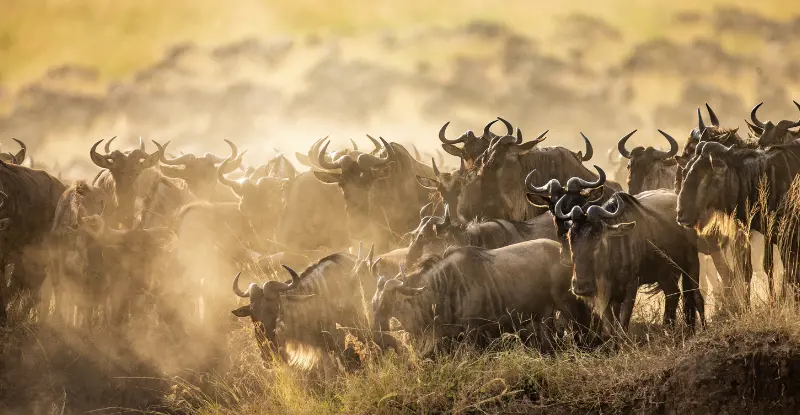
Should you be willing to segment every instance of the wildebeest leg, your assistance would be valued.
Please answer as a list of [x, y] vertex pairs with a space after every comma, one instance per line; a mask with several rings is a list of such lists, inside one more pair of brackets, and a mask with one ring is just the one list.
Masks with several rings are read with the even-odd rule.
[[677, 281], [678, 276], [675, 276], [674, 280], [669, 281], [668, 283], [660, 284], [665, 296], [665, 306], [663, 320], [663, 324], [668, 327], [673, 327], [676, 319], [678, 305], [680, 298], [680, 292], [678, 288]]
[[772, 240], [765, 235], [764, 238], [764, 252], [762, 260], [763, 267], [767, 277], [769, 297], [769, 302], [770, 306], [773, 306], [775, 302], [774, 281], [774, 271], [773, 248]]
[[539, 334], [541, 346], [541, 350], [543, 354], [553, 354], [555, 351], [554, 336], [553, 336], [556, 331], [555, 318], [555, 313], [551, 313], [539, 322]]
[[638, 279], [632, 279], [625, 288], [625, 297], [621, 305], [619, 313], [619, 323], [623, 331], [627, 331], [632, 315], [635, 303], [635, 301], [638, 289]]
[[[694, 329], [696, 320], [696, 312], [699, 312], [701, 316], [701, 324], [704, 324], [704, 303], [701, 292], [699, 288], [699, 260], [697, 256], [689, 254], [688, 257], [689, 262], [686, 267], [685, 274], [681, 277], [682, 289], [681, 297], [683, 301], [684, 320], [689, 328]], [[703, 304], [702, 309], [699, 307], [698, 302]]]
[[6, 285], [7, 283], [5, 266], [6, 260], [4, 256], [0, 256], [0, 326], [5, 326], [7, 323], [7, 319], [6, 304], [7, 300]]

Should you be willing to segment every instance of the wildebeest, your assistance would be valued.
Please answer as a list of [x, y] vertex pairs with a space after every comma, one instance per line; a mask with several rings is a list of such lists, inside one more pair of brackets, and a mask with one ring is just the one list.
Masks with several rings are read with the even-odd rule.
[[395, 317], [404, 329], [417, 341], [466, 338], [479, 344], [505, 333], [513, 332], [532, 324], [539, 329], [542, 344], [547, 348], [554, 330], [554, 312], [558, 311], [581, 327], [588, 327], [590, 310], [570, 292], [570, 269], [558, 261], [558, 243], [548, 240], [534, 240], [492, 250], [474, 247], [463, 247], [451, 250], [440, 259], [427, 261], [420, 269], [406, 276], [402, 274], [394, 278], [379, 276], [375, 293], [372, 298], [373, 328], [378, 332], [389, 330], [389, 319]]
[[[170, 142], [166, 142], [163, 146], [154, 140], [152, 142], [157, 146], [160, 160], [162, 164], [159, 169], [164, 176], [171, 178], [180, 179], [186, 182], [190, 191], [201, 200], [216, 201], [236, 201], [228, 188], [221, 187], [217, 179], [218, 166], [227, 159], [208, 153], [200, 158], [191, 153], [184, 154], [177, 158], [169, 159], [165, 153], [166, 149]], [[240, 167], [242, 158], [246, 152], [244, 150], [240, 155], [236, 146], [230, 140], [224, 140], [231, 147], [232, 158], [231, 162], [226, 163], [222, 173], [229, 174]]]
[[0, 160], [6, 163], [11, 164], [22, 164], [26, 157], [27, 147], [25, 143], [15, 138], [12, 139], [19, 144], [20, 150], [15, 154], [8, 152], [0, 153]]
[[542, 239], [558, 240], [551, 213], [547, 212], [525, 222], [518, 222], [499, 219], [493, 219], [482, 221], [459, 222], [451, 219], [449, 205], [445, 205], [445, 213], [441, 216], [423, 216], [419, 225], [412, 233], [412, 240], [404, 263], [411, 266], [421, 259], [433, 255], [440, 255], [448, 248], [466, 246], [472, 246], [490, 249], [498, 248], [529, 240]]
[[[345, 201], [351, 238], [356, 239], [371, 239], [380, 247], [379, 252], [385, 252], [388, 244], [395, 243], [402, 239], [403, 235], [417, 226], [418, 219], [414, 209], [408, 209], [407, 205], [422, 206], [428, 201], [428, 191], [417, 184], [416, 176], [433, 177], [432, 168], [416, 161], [405, 148], [395, 142], [390, 144], [381, 138], [383, 156], [379, 157], [368, 154], [361, 154], [356, 158], [346, 154], [332, 161], [324, 157], [329, 143], [326, 143], [318, 153], [318, 164], [329, 171], [314, 171], [315, 176], [322, 182], [336, 184], [340, 187]], [[362, 223], [369, 223], [369, 227], [362, 226]], [[373, 235], [364, 235], [365, 230]]]
[[115, 138], [105, 143], [105, 154], [101, 154], [96, 151], [98, 145], [105, 140], [100, 140], [93, 145], [90, 151], [90, 157], [95, 164], [103, 169], [95, 178], [92, 184], [103, 188], [108, 194], [112, 195], [113, 201], [105, 213], [110, 220], [109, 225], [116, 227], [123, 226], [130, 229], [135, 219], [136, 182], [142, 172], [153, 167], [159, 162], [159, 151], [149, 154], [145, 153], [144, 142], [140, 140], [140, 147], [130, 151], [122, 152], [118, 150], [110, 152], [110, 145]]
[[[800, 121], [783, 120], [775, 124], [771, 121], [763, 122], [757, 118], [757, 111], [763, 104], [763, 102], [755, 106], [752, 110], [750, 116], [753, 125], [748, 125], [753, 132], [757, 135], [759, 147], [766, 147], [788, 143], [800, 138], [800, 131], [790, 131], [790, 129], [800, 127]], [[793, 101], [796, 106], [800, 111], [800, 103]]]
[[[434, 177], [417, 176], [416, 179], [421, 186], [433, 192], [435, 197], [435, 202], [440, 202], [442, 206], [447, 205], [457, 208], [459, 205], [459, 201], [461, 196], [466, 174], [467, 173], [463, 158], [461, 161], [461, 165], [458, 170], [451, 172], [444, 172], [440, 171], [436, 164], [435, 160], [431, 159]], [[458, 220], [465, 221], [468, 219], [459, 217]]]
[[2, 202], [0, 217], [0, 277], [0, 324], [5, 324], [7, 318], [5, 309], [9, 296], [6, 292], [7, 284], [5, 272], [7, 264], [13, 264], [13, 288], [28, 289], [37, 303], [40, 288], [46, 277], [44, 262], [47, 238], [52, 225], [58, 201], [66, 186], [57, 179], [44, 171], [30, 169], [22, 166], [6, 163], [0, 160], [0, 191]]
[[[477, 137], [471, 130], [467, 131], [457, 138], [452, 140], [446, 139], [446, 130], [450, 123], [449, 121], [442, 126], [438, 136], [443, 149], [448, 153], [461, 159], [466, 169], [470, 170], [475, 167], [476, 160], [489, 148], [491, 141], [499, 137], [491, 132], [491, 127], [496, 121], [501, 121], [507, 129], [506, 135], [512, 135], [514, 131], [512, 125], [506, 120], [499, 117], [485, 126], [483, 136]], [[463, 144], [462, 148], [456, 147], [456, 144]]]
[[[786, 273], [786, 280], [797, 284], [798, 266], [796, 258], [799, 251], [792, 215], [792, 204], [797, 201], [785, 198], [800, 169], [800, 143], [783, 144], [764, 149], [746, 149], [711, 142], [698, 144], [695, 157], [689, 162], [678, 200], [677, 222], [702, 232], [710, 225], [714, 225], [723, 216], [730, 215], [740, 223], [765, 235], [765, 269], [770, 277], [769, 284], [772, 295], [771, 262], [772, 244], [779, 244]], [[759, 185], [766, 178], [766, 206], [760, 204]], [[773, 216], [774, 222], [771, 226], [765, 216]], [[745, 278], [749, 281], [750, 273], [745, 273]]]
[[337, 325], [354, 330], [358, 338], [362, 329], [368, 327], [364, 306], [366, 296], [375, 290], [375, 282], [368, 271], [376, 265], [371, 251], [363, 258], [345, 254], [334, 254], [324, 258], [309, 267], [299, 275], [289, 267], [284, 266], [291, 276], [291, 282], [267, 281], [263, 285], [251, 284], [245, 292], [238, 287], [239, 274], [234, 278], [233, 291], [237, 296], [248, 299], [250, 303], [232, 311], [238, 317], [250, 317], [255, 325], [255, 335], [266, 361], [269, 351], [276, 353], [291, 365], [309, 368], [318, 363], [304, 352], [306, 347], [325, 352], [333, 351], [346, 357], [352, 357], [351, 351], [346, 349], [344, 340], [345, 334]]
[[628, 160], [627, 166], [628, 174], [628, 193], [637, 194], [645, 190], [664, 189], [670, 189], [674, 187], [677, 168], [677, 162], [674, 158], [679, 150], [679, 145], [671, 136], [662, 131], [658, 130], [666, 139], [670, 146], [670, 151], [661, 151], [650, 146], [646, 147], [638, 146], [629, 151], [626, 147], [626, 142], [636, 131], [636, 129], [622, 138], [617, 145], [619, 153]]
[[[576, 154], [563, 147], [546, 147], [540, 148], [537, 144], [544, 140], [544, 133], [532, 141], [524, 143], [518, 129], [517, 137], [507, 136], [495, 141], [487, 151], [478, 175], [480, 179], [480, 188], [477, 192], [479, 196], [472, 194], [464, 197], [469, 205], [471, 200], [476, 199], [484, 201], [484, 217], [517, 220], [523, 220], [537, 216], [546, 210], [527, 203], [525, 186], [520, 185], [534, 172], [530, 180], [535, 183], [541, 183], [554, 178], [563, 183], [575, 176], [588, 181], [596, 181], [598, 177], [584, 166], [581, 161], [589, 159], [593, 152], [590, 141], [582, 133], [586, 146], [586, 155], [580, 152]], [[609, 195], [615, 191], [621, 191], [621, 187], [618, 183], [607, 181], [604, 186]]]
[[559, 219], [571, 221], [568, 237], [574, 272], [572, 287], [575, 294], [594, 298], [595, 310], [603, 319], [603, 329], [606, 334], [612, 333], [617, 323], [622, 330], [626, 330], [631, 317], [638, 288], [642, 285], [656, 284], [665, 295], [664, 324], [674, 324], [679, 299], [682, 293], [684, 317], [688, 327], [694, 327], [697, 313], [705, 324], [704, 301], [699, 290], [699, 266], [696, 238], [693, 232], [681, 227], [672, 219], [678, 197], [670, 191], [656, 190], [641, 193], [635, 196], [619, 192], [601, 206], [591, 206], [585, 211], [577, 205], [566, 215], [561, 210], [562, 200], [557, 203], [555, 211]]

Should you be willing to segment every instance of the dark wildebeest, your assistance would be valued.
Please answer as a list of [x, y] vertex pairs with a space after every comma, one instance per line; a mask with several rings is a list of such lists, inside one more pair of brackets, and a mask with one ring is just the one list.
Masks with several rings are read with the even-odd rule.
[[0, 198], [3, 202], [0, 211], [0, 277], [0, 324], [5, 324], [7, 318], [5, 309], [10, 293], [5, 292], [8, 284], [5, 273], [7, 264], [13, 264], [13, 271], [12, 275], [15, 288], [26, 289], [31, 293], [34, 303], [38, 304], [41, 286], [45, 279], [46, 244], [53, 221], [58, 201], [66, 186], [57, 179], [44, 171], [30, 169], [22, 166], [6, 163], [0, 160]]
[[[405, 330], [417, 341], [448, 339], [456, 340], [463, 336], [472, 341], [481, 344], [504, 333], [514, 332], [532, 323], [541, 335], [541, 343], [546, 348], [551, 347], [551, 336], [554, 331], [554, 313], [559, 311], [568, 319], [577, 323], [579, 329], [589, 327], [590, 310], [570, 292], [570, 269], [558, 260], [558, 244], [550, 240], [534, 240], [492, 250], [474, 247], [463, 247], [450, 250], [439, 260], [427, 260], [419, 269], [407, 276], [401, 274], [392, 279], [380, 276], [372, 301], [373, 327], [378, 333], [389, 330], [391, 317], [396, 318]], [[380, 336], [390, 346], [395, 346], [387, 336]]]
[[0, 153], [0, 161], [10, 164], [22, 164], [25, 159], [26, 155], [27, 149], [26, 145], [21, 141], [15, 138], [12, 139], [19, 144], [20, 150], [15, 154], [10, 152], [4, 153]]
[[[430, 178], [418, 175], [416, 178], [419, 184], [433, 193], [435, 205], [431, 207], [435, 210], [437, 204], [452, 206], [456, 211], [462, 192], [462, 188], [466, 171], [465, 165], [463, 159], [461, 161], [461, 166], [458, 170], [451, 172], [441, 172], [437, 166], [435, 160], [431, 159], [434, 176]], [[458, 221], [466, 221], [469, 219], [457, 217]]]
[[[449, 121], [443, 125], [439, 132], [438, 136], [442, 144], [442, 148], [448, 153], [461, 159], [466, 170], [470, 170], [476, 167], [476, 162], [480, 156], [489, 148], [491, 141], [499, 137], [490, 131], [492, 125], [497, 121], [501, 121], [507, 129], [506, 135], [512, 135], [514, 131], [512, 125], [506, 120], [499, 117], [485, 126], [482, 137], [477, 137], [471, 130], [467, 131], [459, 137], [453, 140], [447, 139], [445, 132], [450, 123]], [[462, 148], [455, 147], [459, 143], [463, 144]]]
[[[722, 231], [731, 229], [725, 225], [724, 216], [731, 216], [739, 223], [765, 235], [764, 269], [768, 272], [770, 295], [773, 296], [772, 267], [772, 244], [779, 244], [785, 271], [785, 280], [796, 284], [799, 274], [797, 256], [800, 251], [793, 221], [795, 199], [786, 195], [792, 193], [790, 188], [800, 169], [800, 143], [779, 145], [766, 149], [745, 149], [709, 142], [698, 145], [695, 157], [689, 162], [678, 200], [677, 222], [702, 232], [714, 224]], [[766, 205], [761, 204], [759, 186], [765, 178]], [[743, 274], [748, 283], [753, 272]], [[746, 290], [749, 298], [749, 282]]]
[[361, 329], [368, 327], [364, 306], [366, 299], [375, 289], [375, 282], [368, 271], [376, 265], [371, 252], [364, 258], [358, 258], [348, 254], [334, 254], [324, 258], [309, 267], [299, 275], [289, 267], [283, 266], [293, 278], [288, 282], [268, 281], [260, 286], [254, 283], [244, 292], [238, 286], [239, 274], [233, 281], [233, 291], [237, 296], [249, 299], [249, 304], [234, 310], [233, 314], [238, 317], [250, 317], [255, 325], [254, 330], [263, 358], [268, 361], [272, 352], [291, 365], [309, 369], [318, 363], [317, 358], [326, 356], [329, 351], [352, 359], [352, 351], [345, 346], [345, 332], [336, 326], [355, 330], [358, 338], [364, 339]]
[[[317, 162], [319, 157], [321, 146], [330, 138], [326, 136], [313, 143], [308, 152], [304, 154], [297, 152], [295, 154], [297, 161], [302, 164], [313, 169], [327, 170]], [[355, 142], [351, 139], [353, 145], [353, 149], [343, 149], [331, 152], [323, 155], [324, 159], [331, 162], [339, 159], [345, 155], [349, 155], [352, 159], [357, 159], [359, 155], [366, 153], [359, 150]], [[380, 152], [382, 148], [378, 140], [367, 134], [367, 138], [372, 142], [374, 149], [367, 154], [377, 156]]]
[[259, 166], [248, 166], [243, 164], [239, 167], [244, 170], [244, 177], [253, 180], [257, 180], [263, 177], [288, 178], [294, 178], [299, 174], [296, 168], [280, 151], [276, 156], [267, 161], [267, 163]]
[[614, 331], [617, 323], [622, 330], [626, 330], [631, 317], [638, 288], [642, 285], [656, 284], [665, 295], [664, 324], [674, 324], [679, 298], [682, 292], [684, 316], [687, 325], [693, 329], [698, 312], [701, 319], [701, 324], [705, 324], [704, 301], [699, 290], [699, 263], [695, 233], [676, 224], [673, 218], [677, 201], [676, 194], [665, 190], [653, 190], [633, 196], [626, 193], [617, 193], [601, 206], [590, 206], [585, 212], [577, 205], [567, 214], [560, 213], [561, 200], [554, 210], [561, 220], [571, 220], [568, 236], [574, 271], [573, 292], [577, 295], [594, 298], [595, 310], [603, 320], [603, 329], [607, 336]]
[[628, 160], [627, 166], [628, 174], [627, 180], [629, 193], [634, 195], [646, 190], [665, 189], [670, 189], [674, 187], [677, 168], [677, 162], [674, 157], [678, 154], [679, 148], [677, 141], [663, 131], [658, 130], [666, 139], [670, 146], [670, 151], [662, 151], [650, 146], [646, 147], [638, 146], [629, 151], [626, 147], [626, 142], [637, 131], [635, 130], [619, 140], [617, 147], [620, 154]]
[[[162, 164], [159, 169], [164, 176], [185, 181], [190, 191], [200, 200], [229, 202], [237, 200], [228, 188], [221, 187], [217, 179], [218, 166], [227, 159], [208, 153], [201, 157], [196, 156], [190, 153], [184, 154], [177, 158], [171, 159], [166, 156], [165, 151], [170, 142], [166, 142], [163, 146], [155, 140], [151, 141], [157, 146], [160, 160]], [[242, 158], [247, 150], [239, 154], [236, 146], [230, 140], [224, 140], [231, 148], [233, 161], [226, 164], [221, 174], [229, 174], [240, 167]]]
[[131, 229], [135, 219], [135, 205], [137, 193], [136, 182], [144, 170], [152, 168], [158, 163], [159, 157], [158, 151], [148, 155], [145, 151], [144, 143], [140, 140], [140, 148], [124, 152], [117, 150], [110, 152], [110, 145], [114, 137], [105, 144], [105, 154], [97, 153], [97, 146], [105, 140], [100, 140], [93, 145], [90, 151], [90, 157], [95, 164], [103, 169], [95, 178], [92, 184], [103, 188], [108, 194], [112, 195], [113, 203], [106, 210], [105, 215], [110, 219], [108, 224], [117, 228], [121, 226]]
[[[790, 131], [790, 129], [800, 127], [800, 121], [783, 120], [775, 124], [772, 121], [762, 122], [757, 118], [757, 111], [763, 103], [763, 102], [755, 106], [752, 110], [750, 115], [753, 125], [747, 124], [750, 129], [758, 138], [758, 146], [765, 147], [789, 143], [800, 138], [800, 131]], [[800, 103], [793, 101], [796, 106], [800, 111]]]
[[494, 249], [525, 241], [539, 239], [557, 240], [556, 230], [553, 224], [553, 219], [550, 213], [545, 213], [537, 217], [524, 222], [517, 222], [499, 219], [500, 220], [473, 221], [466, 223], [451, 220], [449, 206], [445, 204], [445, 211], [443, 216], [423, 216], [419, 225], [412, 233], [412, 240], [404, 262], [409, 266], [416, 264], [420, 259], [434, 255], [442, 255], [445, 250], [451, 247], [472, 246], [489, 249]]
[[[387, 252], [389, 246], [397, 244], [406, 233], [414, 229], [419, 221], [414, 209], [407, 209], [408, 205], [417, 206], [425, 205], [428, 200], [428, 191], [417, 184], [416, 176], [433, 177], [432, 168], [416, 161], [405, 148], [395, 142], [390, 144], [381, 138], [383, 156], [379, 157], [368, 154], [361, 154], [356, 158], [346, 154], [332, 161], [328, 160], [324, 157], [329, 143], [325, 144], [318, 154], [318, 164], [329, 171], [314, 171], [315, 176], [322, 182], [336, 184], [340, 187], [345, 201], [351, 238], [356, 239], [372, 239], [380, 247], [379, 252]], [[369, 223], [369, 227], [361, 226], [364, 222]], [[364, 235], [365, 230], [372, 235]]]
[[[597, 181], [598, 177], [582, 164], [582, 160], [588, 160], [593, 153], [590, 141], [582, 133], [586, 146], [586, 154], [574, 153], [564, 147], [537, 147], [538, 143], [544, 140], [544, 134], [531, 142], [523, 143], [522, 136], [517, 129], [517, 137], [508, 136], [497, 139], [487, 151], [479, 171], [480, 189], [473, 189], [478, 193], [465, 196], [466, 204], [470, 206], [481, 203], [483, 207], [482, 217], [516, 220], [523, 220], [537, 216], [547, 210], [527, 203], [525, 186], [521, 185], [532, 172], [530, 180], [535, 183], [541, 183], [551, 179], [564, 183], [573, 177], [588, 181]], [[606, 197], [622, 189], [618, 183], [607, 181], [603, 187]]]

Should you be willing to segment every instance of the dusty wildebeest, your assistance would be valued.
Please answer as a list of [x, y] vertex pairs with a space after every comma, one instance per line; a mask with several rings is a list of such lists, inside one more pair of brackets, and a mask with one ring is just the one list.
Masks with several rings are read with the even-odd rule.
[[556, 230], [553, 224], [552, 215], [548, 212], [527, 221], [519, 222], [500, 219], [494, 219], [482, 221], [458, 222], [451, 219], [449, 205], [445, 205], [445, 213], [441, 216], [423, 216], [418, 227], [412, 233], [412, 241], [409, 247], [404, 263], [411, 266], [421, 259], [433, 255], [442, 255], [446, 249], [451, 247], [472, 246], [490, 249], [498, 248], [529, 240], [542, 239], [557, 240]]
[[[0, 160], [0, 230], [0, 324], [6, 324], [6, 306], [11, 294], [23, 290], [29, 290], [35, 304], [39, 303], [40, 289], [46, 277], [45, 267], [48, 238], [58, 201], [66, 186], [57, 179], [44, 171], [30, 169], [22, 166], [6, 163]], [[8, 285], [5, 269], [8, 264], [13, 264], [11, 292], [5, 292]]]
[[679, 299], [682, 295], [685, 322], [691, 328], [695, 326], [696, 314], [700, 314], [701, 324], [705, 324], [704, 301], [699, 289], [699, 265], [695, 233], [676, 224], [673, 218], [678, 197], [670, 191], [654, 190], [633, 196], [619, 192], [601, 206], [591, 206], [585, 211], [577, 205], [567, 215], [561, 212], [561, 200], [556, 206], [555, 212], [559, 219], [571, 221], [568, 237], [574, 272], [572, 287], [575, 294], [593, 298], [596, 311], [603, 321], [603, 330], [606, 335], [613, 333], [617, 327], [626, 330], [631, 317], [638, 288], [642, 285], [655, 284], [665, 295], [664, 324], [674, 324]]
[[116, 227], [124, 226], [128, 229], [132, 228], [135, 218], [135, 205], [137, 194], [136, 183], [142, 172], [153, 167], [159, 162], [159, 151], [149, 154], [145, 152], [144, 142], [140, 140], [140, 147], [130, 151], [122, 152], [118, 150], [110, 152], [110, 145], [116, 138], [112, 138], [104, 145], [105, 154], [97, 153], [97, 146], [105, 140], [100, 140], [93, 145], [90, 151], [91, 160], [99, 167], [103, 169], [95, 178], [92, 184], [103, 188], [108, 194], [112, 195], [113, 203], [106, 209], [105, 214], [109, 219], [109, 225]]
[[[765, 147], [789, 143], [800, 138], [800, 131], [789, 131], [800, 126], [800, 120], [796, 121], [788, 120], [782, 120], [776, 124], [771, 121], [763, 122], [757, 118], [757, 111], [763, 104], [763, 102], [755, 106], [752, 110], [750, 116], [753, 123], [752, 125], [748, 123], [748, 127], [758, 138], [758, 146]], [[800, 103], [793, 101], [796, 106], [800, 111]]]
[[[318, 164], [329, 171], [314, 171], [315, 176], [322, 182], [336, 184], [340, 187], [345, 201], [351, 239], [371, 239], [380, 247], [378, 252], [386, 252], [388, 247], [397, 244], [405, 234], [416, 227], [418, 219], [414, 209], [407, 209], [408, 205], [421, 206], [428, 202], [428, 190], [418, 185], [416, 176], [433, 177], [433, 168], [416, 161], [405, 148], [396, 143], [389, 144], [381, 137], [382, 149], [382, 157], [362, 153], [356, 158], [346, 154], [332, 161], [324, 157], [329, 143], [326, 143], [318, 153]], [[363, 226], [364, 222], [371, 226]]]
[[233, 281], [233, 291], [237, 296], [249, 299], [249, 304], [232, 311], [238, 317], [250, 317], [255, 325], [255, 336], [264, 359], [268, 360], [270, 353], [274, 353], [291, 365], [309, 369], [318, 364], [317, 358], [324, 356], [330, 351], [347, 359], [354, 358], [352, 350], [345, 345], [345, 331], [338, 329], [337, 325], [352, 330], [355, 336], [365, 341], [363, 328], [369, 328], [364, 306], [367, 296], [375, 290], [375, 282], [370, 273], [370, 269], [375, 267], [377, 261], [372, 261], [372, 249], [363, 259], [347, 254], [332, 254], [311, 265], [299, 275], [289, 267], [284, 266], [291, 276], [291, 282], [267, 281], [262, 286], [252, 283], [244, 293], [238, 286], [239, 274]]
[[[438, 204], [451, 206], [457, 215], [457, 208], [461, 200], [462, 190], [467, 172], [464, 160], [461, 158], [461, 164], [459, 169], [451, 172], [444, 172], [440, 171], [434, 159], [431, 158], [434, 177], [417, 176], [416, 179], [419, 184], [433, 193], [435, 203], [432, 207], [435, 212]], [[466, 221], [466, 218], [456, 217], [460, 221]]]
[[635, 194], [648, 190], [661, 189], [673, 189], [675, 182], [675, 177], [677, 170], [677, 162], [674, 157], [678, 154], [679, 148], [677, 141], [663, 131], [658, 130], [666, 139], [670, 146], [670, 151], [662, 151], [650, 146], [646, 147], [638, 146], [629, 151], [626, 147], [627, 140], [636, 132], [636, 129], [622, 138], [617, 145], [619, 153], [628, 160], [627, 166], [628, 174], [627, 180], [628, 186], [628, 193]]
[[[785, 269], [785, 280], [797, 285], [800, 266], [795, 258], [800, 251], [794, 224], [790, 218], [795, 201], [785, 198], [800, 169], [800, 143], [779, 145], [764, 149], [745, 149], [709, 142], [697, 146], [695, 157], [686, 166], [687, 172], [679, 195], [677, 215], [678, 223], [702, 232], [724, 220], [724, 216], [731, 216], [740, 224], [765, 235], [764, 269], [768, 272], [771, 297], [773, 295], [772, 268], [772, 244], [778, 244]], [[765, 178], [766, 206], [760, 204], [759, 186]], [[753, 272], [743, 274], [748, 282]], [[718, 228], [724, 230], [729, 229], [723, 222]], [[784, 229], [778, 231], [775, 223]], [[749, 298], [749, 282], [746, 290]]]
[[[427, 260], [419, 269], [407, 276], [402, 273], [394, 278], [379, 276], [375, 293], [372, 299], [373, 329], [379, 333], [389, 330], [390, 318], [394, 317], [414, 340], [424, 342], [432, 339], [435, 344], [444, 339], [457, 340], [463, 338], [480, 345], [499, 337], [501, 333], [514, 332], [532, 324], [540, 335], [541, 345], [547, 350], [552, 346], [551, 337], [555, 331], [554, 312], [558, 311], [581, 330], [589, 326], [590, 311], [587, 306], [570, 292], [570, 269], [558, 261], [558, 245], [555, 241], [539, 239], [492, 250], [474, 247], [462, 247], [448, 251], [438, 260]], [[385, 346], [398, 347], [386, 336], [381, 336]]]
[[[499, 117], [485, 126], [484, 131], [482, 136], [478, 137], [471, 130], [467, 131], [457, 138], [452, 140], [446, 139], [446, 130], [450, 123], [449, 121], [442, 126], [438, 136], [443, 149], [448, 153], [461, 159], [465, 169], [470, 170], [474, 168], [478, 159], [489, 147], [492, 140], [496, 140], [499, 137], [490, 131], [495, 122], [501, 121], [507, 129], [506, 135], [512, 135], [514, 131], [512, 125], [505, 119]], [[461, 148], [456, 147], [456, 144], [463, 144]]]
[[[201, 200], [228, 202], [237, 200], [230, 189], [221, 186], [217, 179], [218, 166], [222, 164], [226, 159], [207, 152], [204, 156], [199, 157], [191, 153], [184, 154], [177, 158], [169, 159], [165, 153], [166, 149], [170, 142], [166, 142], [163, 146], [155, 140], [151, 141], [157, 146], [161, 165], [159, 169], [164, 176], [185, 181], [190, 191]], [[224, 140], [230, 147], [233, 161], [226, 163], [222, 170], [222, 174], [229, 174], [240, 167], [242, 158], [246, 152], [244, 150], [240, 155], [236, 146], [230, 140]]]

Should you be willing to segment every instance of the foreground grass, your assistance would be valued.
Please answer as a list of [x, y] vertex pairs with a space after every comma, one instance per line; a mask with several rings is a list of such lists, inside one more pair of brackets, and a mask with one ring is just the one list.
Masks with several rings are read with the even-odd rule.
[[556, 355], [544, 357], [509, 336], [489, 350], [478, 351], [463, 347], [454, 353], [437, 355], [431, 359], [421, 359], [415, 355], [371, 354], [367, 365], [359, 372], [318, 375], [296, 372], [279, 364], [269, 369], [262, 368], [249, 330], [242, 330], [235, 342], [245, 348], [237, 357], [234, 371], [206, 376], [201, 383], [177, 382], [167, 406], [179, 412], [246, 414], [279, 413], [489, 413], [569, 413], [671, 410], [699, 410], [703, 408], [753, 409], [774, 407], [793, 394], [791, 380], [784, 372], [800, 365], [800, 324], [795, 306], [768, 308], [759, 306], [743, 315], [714, 323], [694, 336], [686, 336], [680, 328], [668, 333], [656, 325], [638, 323], [631, 338], [618, 341], [615, 346], [588, 353], [567, 344]]
[[433, 25], [456, 26], [475, 20], [502, 21], [518, 32], [539, 37], [552, 35], [558, 28], [558, 17], [577, 12], [598, 16], [619, 29], [626, 40], [636, 42], [670, 34], [679, 35], [681, 30], [670, 21], [672, 14], [682, 10], [709, 11], [720, 5], [743, 7], [769, 17], [785, 20], [800, 11], [800, 3], [772, 0], [755, 3], [739, 0], [712, 0], [698, 3], [687, 0], [669, 1], [644, 1], [608, 0], [600, 2], [583, 0], [566, 3], [517, 0], [503, 2], [502, 6], [487, 0], [429, 2], [416, 0], [403, 2], [354, 0], [317, 2], [273, 0], [245, 0], [237, 2], [235, 7], [221, 0], [174, 0], [167, 2], [148, 0], [133, 2], [110, 2], [102, 0], [3, 0], [0, 23], [0, 85], [16, 87], [36, 79], [51, 67], [68, 63], [95, 66], [104, 80], [120, 79], [158, 60], [167, 47], [180, 42], [221, 43], [252, 36], [359, 35], [426, 27]]

